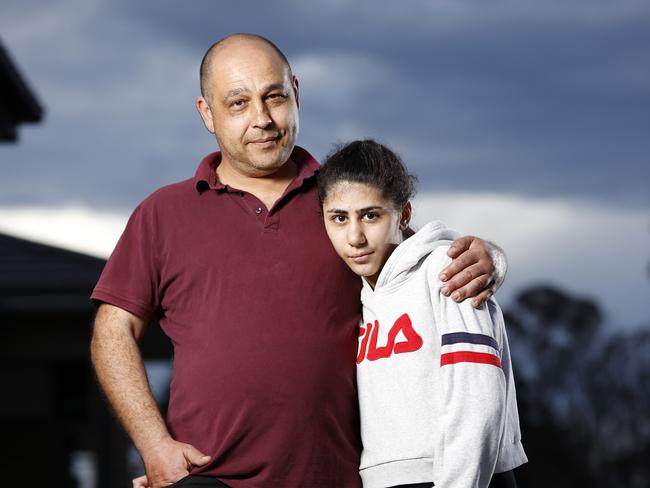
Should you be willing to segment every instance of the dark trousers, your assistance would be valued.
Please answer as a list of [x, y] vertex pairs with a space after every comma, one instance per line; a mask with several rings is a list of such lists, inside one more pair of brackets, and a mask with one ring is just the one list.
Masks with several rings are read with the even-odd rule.
[[230, 488], [225, 484], [213, 477], [201, 476], [194, 475], [190, 475], [169, 486], [168, 488], [174, 488], [178, 487], [187, 488]]
[[[517, 488], [516, 482], [513, 470], [502, 473], [494, 474], [491, 480], [488, 488]], [[429, 482], [430, 483], [425, 483], [402, 485], [391, 487], [394, 488], [430, 488], [434, 487], [434, 484]]]
[[[180, 487], [185, 488], [228, 488], [228, 485], [214, 478], [202, 476], [190, 475], [180, 480], [169, 487], [170, 488]], [[488, 488], [517, 488], [513, 470], [509, 472], [494, 474]], [[430, 488], [434, 487], [434, 483], [421, 483], [417, 484], [400, 485], [391, 488]]]

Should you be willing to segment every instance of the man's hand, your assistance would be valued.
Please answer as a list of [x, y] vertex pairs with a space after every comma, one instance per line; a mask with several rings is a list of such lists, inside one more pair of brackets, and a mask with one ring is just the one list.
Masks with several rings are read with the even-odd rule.
[[443, 269], [439, 277], [445, 284], [440, 291], [446, 296], [450, 296], [454, 301], [459, 302], [469, 297], [474, 297], [472, 304], [476, 309], [488, 300], [504, 280], [507, 266], [503, 251], [493, 244], [473, 236], [465, 236], [454, 241], [447, 254], [454, 259], [450, 265]]
[[210, 461], [210, 456], [205, 455], [191, 445], [179, 442], [170, 439], [161, 443], [154, 449], [149, 449], [143, 454], [143, 458], [147, 474], [133, 480], [133, 488], [158, 488], [170, 486], [188, 475], [193, 466], [202, 466]]
[[150, 488], [147, 477], [148, 476], [144, 475], [139, 477], [132, 480], [132, 488]]

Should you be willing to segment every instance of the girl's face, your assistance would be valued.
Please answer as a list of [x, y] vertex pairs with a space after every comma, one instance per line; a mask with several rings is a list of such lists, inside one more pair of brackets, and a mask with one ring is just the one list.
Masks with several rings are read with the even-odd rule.
[[386, 199], [378, 188], [369, 184], [344, 181], [335, 184], [330, 188], [323, 204], [323, 214], [327, 233], [337, 253], [357, 275], [364, 276], [373, 287], [385, 263], [393, 251], [402, 240], [402, 231], [407, 228], [411, 211], [410, 203], [406, 204], [404, 209], [397, 209], [392, 201]]

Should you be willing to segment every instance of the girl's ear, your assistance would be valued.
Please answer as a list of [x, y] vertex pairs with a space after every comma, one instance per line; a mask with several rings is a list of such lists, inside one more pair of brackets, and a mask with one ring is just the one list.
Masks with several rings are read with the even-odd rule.
[[405, 231], [408, 227], [411, 219], [412, 211], [412, 206], [410, 201], [407, 201], [402, 210], [400, 218], [400, 223], [399, 227], [401, 231]]

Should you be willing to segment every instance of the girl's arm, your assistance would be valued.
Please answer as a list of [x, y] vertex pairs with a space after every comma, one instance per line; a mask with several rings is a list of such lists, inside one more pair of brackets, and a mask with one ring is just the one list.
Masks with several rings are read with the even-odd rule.
[[[439, 337], [440, 353], [436, 361], [439, 368], [440, 390], [435, 392], [439, 399], [440, 423], [435, 447], [434, 480], [435, 486], [441, 488], [476, 488], [487, 487], [495, 470], [505, 423], [506, 401], [510, 367], [502, 365], [503, 339], [504, 329], [501, 314], [497, 304], [491, 300], [476, 310], [467, 302], [458, 303], [440, 293], [438, 283], [432, 283], [431, 290], [437, 330]], [[440, 249], [436, 260], [440, 268], [449, 260]]]

